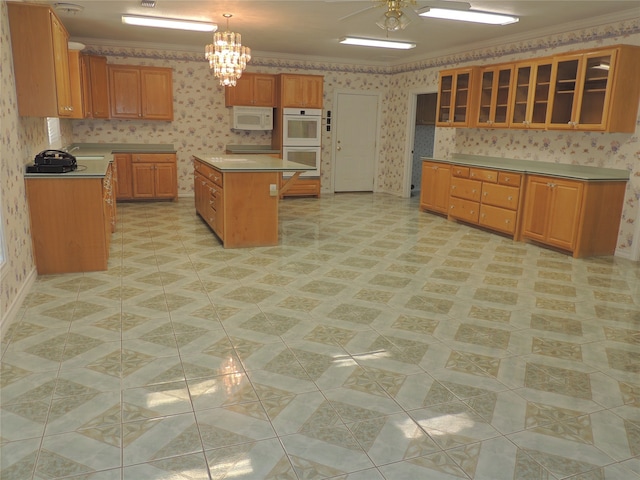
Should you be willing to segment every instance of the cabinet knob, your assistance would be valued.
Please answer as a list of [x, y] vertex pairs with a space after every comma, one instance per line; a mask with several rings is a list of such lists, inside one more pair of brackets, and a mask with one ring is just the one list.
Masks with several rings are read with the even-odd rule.
[[485, 191], [484, 193], [483, 191], [483, 196], [485, 196], [485, 198], [488, 194], [489, 193]]
[[513, 198], [512, 196], [508, 196], [508, 200], [510, 201], [514, 199]]
[[506, 224], [509, 224], [510, 222], [509, 218], [508, 220], [507, 218], [505, 221]]
[[474, 193], [474, 194], [478, 191], [476, 189], [472, 189], [472, 193]]
[[453, 191], [454, 190], [456, 189], [456, 185], [452, 185], [451, 187]]
[[450, 209], [454, 209], [454, 205], [452, 205], [451, 204]]
[[505, 177], [504, 180], [506, 182], [510, 182], [510, 177]]

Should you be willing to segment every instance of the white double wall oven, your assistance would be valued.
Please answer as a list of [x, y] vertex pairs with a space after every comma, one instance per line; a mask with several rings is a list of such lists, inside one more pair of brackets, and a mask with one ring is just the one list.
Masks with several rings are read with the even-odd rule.
[[[284, 159], [306, 165], [315, 167], [315, 170], [303, 172], [300, 176], [315, 177], [320, 176], [321, 147], [322, 109], [312, 109], [284, 108], [283, 113], [283, 142], [282, 153]], [[287, 177], [292, 176], [294, 172], [285, 172], [282, 176]]]

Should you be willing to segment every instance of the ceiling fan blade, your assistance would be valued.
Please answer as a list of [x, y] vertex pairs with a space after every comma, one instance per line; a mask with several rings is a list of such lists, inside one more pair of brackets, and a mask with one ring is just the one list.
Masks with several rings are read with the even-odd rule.
[[375, 6], [377, 5], [372, 5], [367, 7], [356, 11], [339, 18], [338, 21], [343, 21], [350, 18], [370, 10], [378, 7]]

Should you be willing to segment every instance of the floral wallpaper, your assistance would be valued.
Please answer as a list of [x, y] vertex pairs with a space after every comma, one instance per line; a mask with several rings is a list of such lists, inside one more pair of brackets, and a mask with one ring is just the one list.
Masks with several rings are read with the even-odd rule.
[[[362, 65], [310, 60], [283, 59], [265, 56], [253, 58], [248, 71], [268, 73], [296, 73], [324, 75], [324, 110], [332, 110], [336, 91], [378, 91], [383, 98], [376, 184], [377, 191], [398, 195], [403, 195], [407, 113], [412, 93], [418, 90], [437, 91], [438, 70], [458, 66], [488, 64], [550, 55], [559, 52], [623, 43], [640, 45], [640, 18], [597, 27], [449, 55], [391, 67]], [[191, 154], [197, 152], [221, 152], [227, 144], [271, 144], [271, 132], [234, 132], [229, 129], [228, 111], [224, 106], [224, 91], [215, 80], [202, 55], [190, 52], [88, 45], [89, 52], [106, 56], [109, 63], [149, 65], [173, 68], [174, 96], [174, 122], [153, 122], [122, 120], [62, 120], [63, 143], [93, 142], [172, 143], [178, 151], [179, 192], [181, 196], [193, 196]], [[638, 130], [633, 134], [609, 134], [589, 132], [557, 132], [435, 128], [434, 157], [449, 157], [455, 153], [463, 153], [602, 166], [627, 169], [631, 176], [624, 207], [617, 254], [623, 256], [630, 254], [640, 199], [640, 142]], [[20, 117], [17, 112], [6, 5], [3, 1], [0, 5], [0, 85], [3, 93], [0, 102], [1, 136], [2, 222], [9, 261], [4, 267], [0, 298], [3, 319], [19, 297], [34, 270], [22, 171], [36, 152], [47, 146], [46, 130], [43, 119]], [[323, 131], [322, 176], [322, 193], [331, 193], [331, 158], [332, 132]]]

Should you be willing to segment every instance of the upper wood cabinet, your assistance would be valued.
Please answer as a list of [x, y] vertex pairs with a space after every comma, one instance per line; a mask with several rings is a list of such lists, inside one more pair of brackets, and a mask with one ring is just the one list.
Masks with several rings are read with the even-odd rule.
[[8, 2], [8, 9], [19, 116], [51, 117], [70, 117], [73, 113], [69, 67], [68, 33], [59, 19], [48, 5], [40, 4], [12, 3]]
[[568, 129], [621, 132], [631, 133], [635, 131], [637, 114], [637, 109], [629, 107], [637, 106], [640, 95], [640, 47], [621, 46], [613, 48], [586, 52], [573, 55], [558, 56], [554, 60], [553, 94], [549, 129]]
[[110, 114], [112, 118], [158, 120], [173, 120], [172, 68], [130, 66], [126, 65], [108, 65], [110, 97]]
[[72, 111], [70, 117], [75, 119], [84, 118], [85, 112], [83, 98], [83, 80], [80, 51], [76, 50], [69, 50], [69, 55], [68, 59], [69, 69], [70, 88]]
[[93, 55], [81, 55], [80, 60], [82, 79], [83, 107], [85, 118], [109, 118], [109, 88], [106, 57]]
[[294, 107], [307, 108], [323, 108], [323, 83], [324, 77], [316, 75], [282, 74], [279, 77], [280, 86], [278, 106], [282, 108]]
[[243, 73], [235, 87], [225, 87], [225, 107], [236, 106], [257, 106], [276, 107], [276, 96], [275, 92], [276, 78], [273, 74]]
[[512, 65], [499, 66], [483, 68], [478, 75], [480, 79], [478, 83], [479, 90], [478, 113], [476, 119], [476, 125], [479, 127], [507, 127], [510, 119], [512, 78], [514, 69]]
[[436, 126], [464, 127], [469, 126], [473, 98], [472, 91], [476, 68], [469, 68], [441, 71], [439, 79], [439, 89]]
[[551, 94], [552, 60], [515, 63], [513, 76], [511, 114], [509, 128], [545, 128], [550, 110], [549, 106]]

